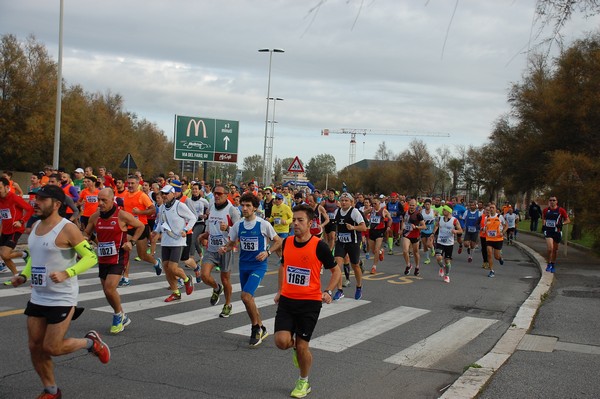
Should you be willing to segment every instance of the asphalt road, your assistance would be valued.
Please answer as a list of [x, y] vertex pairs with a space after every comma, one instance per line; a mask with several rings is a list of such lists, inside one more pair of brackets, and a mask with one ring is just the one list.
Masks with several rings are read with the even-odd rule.
[[[496, 278], [490, 279], [481, 267], [481, 253], [476, 251], [474, 263], [467, 263], [466, 251], [459, 255], [455, 252], [450, 284], [443, 283], [433, 262], [421, 267], [421, 277], [404, 276], [404, 261], [398, 248], [379, 265], [377, 274], [365, 276], [362, 301], [354, 300], [354, 281], [345, 291], [347, 297], [335, 303], [324, 306], [311, 344], [314, 362], [310, 377], [313, 398], [405, 397], [414, 398], [436, 398], [461, 375], [464, 369], [488, 352], [508, 328], [521, 303], [526, 299], [539, 279], [539, 272], [533, 262], [516, 248], [504, 245], [505, 265], [496, 267]], [[270, 335], [259, 348], [248, 349], [249, 321], [239, 297], [239, 287], [233, 294], [233, 315], [226, 319], [218, 317], [223, 301], [212, 308], [209, 303], [210, 290], [205, 284], [197, 284], [194, 293], [180, 302], [166, 304], [162, 301], [169, 293], [164, 276], [156, 277], [150, 264], [132, 262], [133, 285], [119, 289], [126, 310], [133, 322], [123, 333], [112, 336], [107, 333], [112, 319], [94, 269], [80, 277], [80, 305], [87, 309], [78, 320], [72, 323], [68, 336], [83, 336], [90, 328], [99, 331], [112, 350], [111, 363], [104, 365], [84, 351], [54, 358], [56, 377], [65, 398], [170, 398], [288, 398], [299, 373], [292, 365], [292, 352], [277, 350]], [[30, 361], [27, 346], [26, 319], [21, 313], [28, 299], [28, 290], [0, 287], [0, 349], [0, 398], [33, 398], [43, 389]], [[277, 288], [277, 267], [274, 254], [270, 260], [269, 271], [256, 295], [265, 325], [270, 326], [277, 310], [272, 300]], [[238, 284], [238, 276], [235, 272], [231, 280]]]

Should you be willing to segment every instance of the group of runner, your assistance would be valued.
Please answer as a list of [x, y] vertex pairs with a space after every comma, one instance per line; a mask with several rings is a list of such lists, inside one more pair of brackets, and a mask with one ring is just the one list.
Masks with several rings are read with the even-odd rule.
[[[2, 217], [0, 254], [14, 275], [8, 283], [17, 286], [30, 280], [33, 290], [26, 312], [32, 360], [45, 388], [39, 398], [58, 398], [61, 394], [54, 380], [51, 356], [86, 348], [104, 363], [110, 361], [110, 351], [96, 331], [90, 331], [83, 340], [64, 339], [70, 320], [78, 316], [76, 276], [97, 263], [104, 293], [114, 312], [110, 333], [119, 334], [131, 321], [122, 307], [117, 287], [132, 284], [128, 277], [129, 251], [135, 247], [139, 259], [151, 263], [157, 275], [165, 273], [171, 292], [165, 302], [181, 300], [181, 288], [188, 296], [194, 292], [194, 279], [179, 264], [194, 271], [196, 282], [203, 282], [213, 289], [209, 304], [217, 306], [223, 293], [225, 301], [219, 317], [229, 317], [232, 311], [232, 251], [239, 251], [241, 296], [251, 323], [249, 347], [258, 347], [268, 335], [254, 300], [254, 294], [267, 270], [267, 259], [275, 251], [280, 261], [278, 291], [276, 295], [275, 344], [280, 349], [293, 349], [293, 361], [301, 372], [291, 396], [304, 397], [311, 391], [308, 376], [313, 359], [308, 346], [323, 303], [344, 298], [343, 288], [349, 286], [352, 269], [356, 283], [354, 298], [359, 301], [363, 297], [361, 249], [372, 260], [371, 274], [377, 273], [378, 262], [384, 259], [384, 238], [390, 255], [394, 246], [401, 246], [406, 267], [404, 273], [419, 276], [421, 251], [427, 264], [434, 255], [444, 282], [448, 284], [455, 239], [458, 243], [458, 254], [466, 245], [469, 263], [477, 244], [482, 247], [483, 267], [489, 268], [489, 277], [494, 277], [494, 259], [503, 264], [501, 250], [505, 234], [511, 244], [516, 232], [517, 215], [510, 206], [499, 213], [495, 204], [470, 201], [467, 207], [455, 199], [445, 204], [439, 196], [432, 199], [407, 198], [398, 194], [366, 196], [328, 190], [326, 197], [318, 193], [293, 192], [287, 187], [258, 189], [252, 182], [238, 190], [237, 186], [181, 180], [173, 172], [146, 183], [138, 172], [124, 180], [112, 178], [105, 168], [95, 177], [91, 168], [77, 168], [73, 182], [68, 173], [32, 174], [29, 201], [23, 200], [7, 177], [0, 178], [0, 210]], [[544, 231], [549, 243], [548, 271], [553, 272], [561, 226], [570, 222], [563, 208], [557, 208], [552, 196], [550, 205], [543, 213]], [[16, 243], [27, 227], [29, 234], [28, 251], [15, 251]], [[26, 267], [19, 273], [12, 260], [20, 256], [26, 260]], [[324, 268], [331, 271], [329, 283], [322, 290], [321, 277]], [[161, 238], [161, 257], [154, 257], [156, 241]], [[216, 268], [220, 273], [219, 283], [211, 275]], [[58, 259], [60, 251], [71, 251]], [[81, 229], [69, 221], [79, 221]], [[81, 188], [72, 190], [78, 180]]]

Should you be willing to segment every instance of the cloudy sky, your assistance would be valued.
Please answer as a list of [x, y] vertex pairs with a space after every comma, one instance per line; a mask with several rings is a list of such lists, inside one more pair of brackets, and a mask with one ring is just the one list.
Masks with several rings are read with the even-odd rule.
[[[356, 159], [372, 158], [382, 140], [395, 154], [403, 151], [414, 137], [404, 135], [434, 132], [449, 133], [449, 138], [419, 136], [432, 151], [441, 146], [480, 145], [486, 141], [496, 119], [509, 110], [505, 99], [511, 82], [519, 82], [525, 69], [534, 13], [534, 0], [460, 0], [454, 14], [455, 0], [136, 0], [65, 0], [63, 77], [68, 84], [81, 84], [87, 91], [121, 93], [127, 110], [154, 123], [172, 139], [175, 114], [240, 121], [239, 159], [263, 152], [269, 54], [256, 51], [261, 48], [282, 48], [286, 53], [272, 55], [271, 96], [284, 98], [276, 105], [274, 155], [280, 158], [298, 156], [305, 162], [317, 154], [329, 153], [335, 156], [338, 170], [348, 164], [349, 135], [320, 136], [321, 129], [366, 128], [370, 133], [357, 139]], [[0, 0], [0, 32], [23, 39], [32, 34], [45, 45], [56, 61], [58, 54], [59, 0]], [[599, 26], [599, 17], [571, 20], [563, 32], [568, 42]]]

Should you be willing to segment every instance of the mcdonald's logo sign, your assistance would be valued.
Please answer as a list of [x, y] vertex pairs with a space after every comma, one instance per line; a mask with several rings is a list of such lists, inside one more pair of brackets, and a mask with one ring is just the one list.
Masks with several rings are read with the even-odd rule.
[[207, 135], [206, 126], [203, 120], [201, 119], [197, 121], [194, 119], [190, 119], [188, 123], [186, 133], [186, 137], [190, 137], [191, 129], [192, 125], [194, 128], [194, 137], [198, 137], [199, 133], [199, 129], [201, 125], [202, 127], [202, 137], [207, 139]]

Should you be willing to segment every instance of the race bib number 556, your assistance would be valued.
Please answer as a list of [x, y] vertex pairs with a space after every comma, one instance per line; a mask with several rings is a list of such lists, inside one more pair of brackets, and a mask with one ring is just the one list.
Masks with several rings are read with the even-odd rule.
[[45, 266], [32, 266], [31, 271], [31, 284], [32, 286], [41, 287], [45, 287], [46, 285], [47, 274], [47, 270]]
[[292, 266], [287, 266], [287, 282], [292, 285], [303, 286], [307, 287], [310, 283], [310, 271], [309, 269]]

